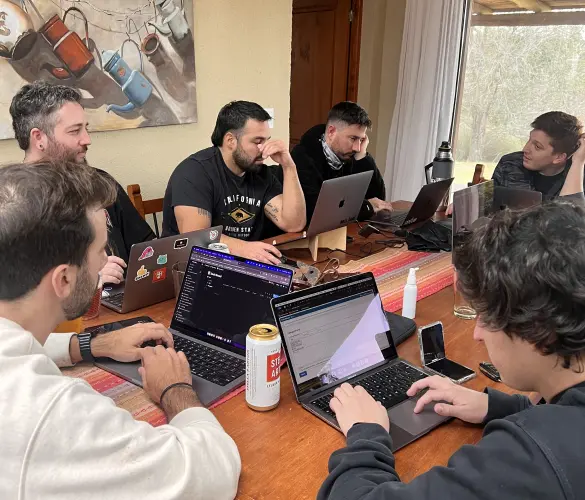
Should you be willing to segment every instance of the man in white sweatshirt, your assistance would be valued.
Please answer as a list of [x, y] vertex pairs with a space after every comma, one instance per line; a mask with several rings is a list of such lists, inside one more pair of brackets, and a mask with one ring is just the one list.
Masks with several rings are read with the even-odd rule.
[[[58, 323], [82, 315], [88, 308], [98, 283], [98, 275], [106, 260], [107, 229], [104, 208], [116, 198], [114, 183], [88, 166], [60, 162], [10, 166], [0, 169], [0, 382], [0, 499], [41, 499], [130, 498], [165, 500], [179, 498], [215, 499], [234, 498], [242, 465], [236, 445], [209, 411], [202, 407], [191, 385], [191, 373], [184, 354], [175, 352], [169, 332], [160, 325], [134, 328], [91, 337], [87, 335], [49, 335]], [[111, 400], [98, 394], [84, 381], [62, 376], [55, 361], [65, 365], [104, 355], [122, 361], [142, 360], [141, 373], [145, 390], [166, 412], [170, 424], [156, 428], [144, 422], [135, 421], [129, 413], [116, 407]], [[146, 340], [157, 340], [157, 347], [140, 347]]]

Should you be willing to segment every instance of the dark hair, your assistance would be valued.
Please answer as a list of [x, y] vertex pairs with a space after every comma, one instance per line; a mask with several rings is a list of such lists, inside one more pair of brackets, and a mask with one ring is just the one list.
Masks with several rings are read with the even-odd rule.
[[30, 133], [33, 128], [37, 128], [51, 137], [55, 126], [55, 114], [66, 102], [73, 102], [80, 103], [81, 95], [76, 89], [61, 85], [53, 85], [42, 80], [38, 80], [30, 84], [24, 85], [13, 98], [10, 107], [10, 112], [15, 136], [21, 149], [25, 151], [30, 147]]
[[232, 101], [223, 107], [219, 112], [214, 130], [211, 137], [211, 141], [213, 145], [218, 147], [222, 146], [225, 135], [231, 131], [237, 135], [245, 126], [249, 119], [253, 119], [262, 122], [268, 121], [272, 118], [266, 110], [256, 103], [247, 101]]
[[583, 131], [583, 125], [576, 117], [560, 111], [552, 111], [541, 115], [535, 119], [531, 126], [534, 129], [543, 131], [550, 137], [554, 153], [566, 153], [568, 156], [573, 154], [578, 147], [579, 141]]
[[373, 125], [365, 109], [353, 102], [347, 101], [343, 101], [333, 106], [329, 112], [327, 122], [328, 123], [341, 121], [348, 125], [354, 125], [365, 126], [369, 129]]
[[574, 357], [582, 371], [582, 356], [585, 352], [585, 209], [566, 202], [556, 201], [545, 205], [518, 212], [507, 210], [499, 212], [484, 226], [475, 230], [471, 236], [454, 250], [454, 262], [458, 278], [457, 287], [477, 312], [481, 321], [491, 331], [503, 331], [510, 337], [517, 337], [532, 344], [545, 355], [554, 354], [563, 359], [563, 368], [569, 368]]
[[94, 207], [98, 209], [111, 205], [116, 197], [116, 185], [109, 176], [105, 176], [95, 169], [81, 164], [62, 162], [40, 162], [28, 164], [15, 164], [0, 169], [0, 269], [0, 300], [15, 300], [22, 297], [37, 287], [44, 276], [57, 265], [68, 264], [80, 266], [84, 263], [88, 249], [96, 236], [87, 215], [87, 210]]

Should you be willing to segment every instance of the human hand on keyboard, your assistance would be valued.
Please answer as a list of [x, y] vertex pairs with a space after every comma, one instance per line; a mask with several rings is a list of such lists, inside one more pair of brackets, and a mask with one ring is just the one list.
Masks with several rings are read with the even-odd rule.
[[386, 408], [379, 402], [375, 401], [372, 397], [363, 387], [359, 386], [352, 387], [349, 383], [344, 383], [334, 391], [334, 396], [330, 402], [331, 409], [335, 412], [338, 423], [345, 437], [353, 425], [360, 423], [372, 423], [381, 425], [388, 433], [390, 426], [389, 418]]
[[434, 407], [434, 411], [441, 416], [448, 416], [457, 418], [470, 423], [479, 424], [483, 422], [488, 412], [488, 395], [482, 392], [480, 392], [457, 385], [447, 378], [436, 375], [419, 380], [414, 383], [407, 392], [408, 396], [412, 397], [421, 391], [428, 389], [426, 393], [419, 398], [414, 409], [414, 413], [420, 413], [427, 404], [439, 401]]
[[[157, 403], [161, 403], [161, 396], [163, 392], [168, 393], [168, 387], [175, 391], [168, 396], [164, 395], [164, 402], [169, 403], [169, 406], [174, 406], [182, 400], [196, 397], [192, 387], [192, 377], [189, 364], [183, 352], [176, 352], [173, 348], [166, 349], [161, 346], [144, 348], [141, 353], [142, 357], [142, 365], [139, 369], [144, 389], [151, 399]], [[171, 413], [179, 413], [175, 411]]]
[[92, 354], [96, 357], [107, 357], [122, 362], [133, 362], [141, 359], [141, 347], [148, 342], [153, 342], [157, 345], [164, 345], [168, 347], [173, 347], [174, 343], [173, 338], [167, 328], [160, 324], [150, 323], [138, 323], [132, 326], [101, 335], [94, 338], [91, 345]]

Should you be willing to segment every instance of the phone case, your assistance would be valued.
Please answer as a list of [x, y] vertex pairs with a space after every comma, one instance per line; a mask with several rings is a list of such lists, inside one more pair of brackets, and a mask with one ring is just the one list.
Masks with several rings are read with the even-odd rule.
[[[473, 372], [469, 375], [460, 379], [453, 379], [442, 374], [436, 371], [431, 368], [425, 363], [424, 356], [424, 352], [422, 338], [422, 334], [423, 330], [433, 327], [437, 325], [441, 325], [441, 330], [443, 333], [443, 326], [441, 321], [437, 321], [428, 325], [426, 325], [418, 329], [418, 338], [421, 361], [421, 364], [424, 370], [432, 374], [441, 376], [447, 378], [458, 384], [461, 384], [476, 377], [475, 371], [468, 367], [452, 360], [449, 360]], [[446, 351], [444, 357], [435, 359], [449, 359], [446, 355]]]

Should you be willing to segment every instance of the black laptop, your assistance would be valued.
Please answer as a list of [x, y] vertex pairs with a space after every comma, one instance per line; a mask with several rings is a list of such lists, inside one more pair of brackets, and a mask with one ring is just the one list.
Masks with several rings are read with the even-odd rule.
[[336, 418], [329, 406], [334, 390], [344, 382], [363, 386], [372, 396], [386, 407], [390, 416], [393, 451], [401, 448], [447, 420], [433, 411], [433, 404], [427, 405], [419, 415], [413, 412], [417, 399], [407, 397], [406, 392], [414, 382], [427, 376], [421, 369], [399, 358], [396, 349], [373, 274], [365, 273], [272, 299], [272, 309], [280, 331], [297, 400], [305, 409], [339, 430]]
[[454, 178], [451, 178], [424, 185], [419, 192], [409, 211], [391, 211], [383, 210], [375, 214], [369, 222], [377, 224], [392, 226], [402, 228], [432, 219], [434, 215], [453, 182]]
[[[176, 349], [184, 352], [190, 364], [193, 377], [193, 385], [202, 403], [207, 407], [245, 382], [245, 347], [248, 330], [252, 325], [274, 322], [270, 304], [271, 299], [288, 293], [291, 286], [293, 271], [220, 252], [193, 246], [170, 327]], [[100, 359], [94, 364], [140, 386], [141, 378], [138, 372], [140, 363], [123, 363], [108, 359]], [[137, 318], [137, 322], [144, 322], [145, 318]]]

